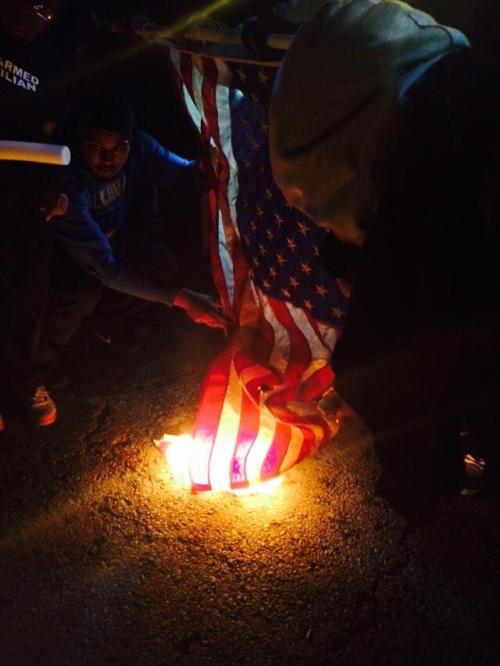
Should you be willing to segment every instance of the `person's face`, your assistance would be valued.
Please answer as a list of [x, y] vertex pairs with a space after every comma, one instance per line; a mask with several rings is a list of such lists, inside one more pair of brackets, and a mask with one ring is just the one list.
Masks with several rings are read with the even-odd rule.
[[15, 39], [26, 42], [30, 42], [40, 36], [48, 30], [59, 15], [61, 8], [61, 0], [0, 0], [0, 25], [9, 35]]
[[109, 180], [114, 178], [124, 166], [128, 158], [130, 150], [130, 142], [126, 139], [122, 133], [103, 129], [90, 129], [84, 131], [81, 136], [80, 145], [81, 154], [86, 165], [94, 175], [103, 180]]

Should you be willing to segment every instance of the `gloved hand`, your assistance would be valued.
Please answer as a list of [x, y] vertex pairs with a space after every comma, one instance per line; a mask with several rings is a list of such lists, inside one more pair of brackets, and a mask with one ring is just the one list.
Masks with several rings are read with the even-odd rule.
[[214, 328], [220, 328], [226, 331], [231, 325], [231, 321], [222, 313], [222, 305], [215, 299], [211, 296], [183, 288], [179, 290], [172, 304], [184, 310], [189, 317], [196, 323], [201, 323]]

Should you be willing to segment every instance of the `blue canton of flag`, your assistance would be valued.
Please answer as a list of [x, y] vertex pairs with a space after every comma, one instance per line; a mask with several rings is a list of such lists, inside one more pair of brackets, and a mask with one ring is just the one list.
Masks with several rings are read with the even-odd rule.
[[239, 65], [233, 68], [232, 113], [232, 136], [233, 150], [239, 169], [239, 196], [237, 202], [237, 219], [243, 247], [254, 283], [264, 292], [278, 299], [288, 301], [299, 307], [306, 308], [315, 319], [338, 326], [342, 325], [347, 306], [347, 299], [340, 291], [334, 279], [327, 272], [319, 259], [319, 246], [327, 234], [288, 203], [273, 181], [269, 159], [267, 109], [273, 81], [276, 69]]

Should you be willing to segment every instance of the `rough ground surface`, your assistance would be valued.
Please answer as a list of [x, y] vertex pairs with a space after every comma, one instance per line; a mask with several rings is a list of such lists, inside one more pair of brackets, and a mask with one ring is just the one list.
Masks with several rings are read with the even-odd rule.
[[500, 656], [500, 498], [493, 493], [479, 498], [451, 498], [442, 502], [436, 521], [415, 529], [373, 491], [380, 471], [361, 426], [353, 422], [333, 443], [286, 475], [282, 486], [271, 495], [248, 497], [193, 495], [175, 486], [152, 440], [165, 431], [179, 433], [191, 425], [203, 375], [209, 361], [223, 342], [218, 334], [191, 325], [181, 314], [166, 327], [164, 343], [121, 361], [87, 340], [77, 340], [70, 363], [71, 385], [57, 396], [61, 420], [53, 427], [35, 432], [24, 423], [14, 405], [7, 405], [6, 430], [0, 434], [0, 663], [8, 665], [161, 664], [319, 664], [352, 665], [499, 664]]

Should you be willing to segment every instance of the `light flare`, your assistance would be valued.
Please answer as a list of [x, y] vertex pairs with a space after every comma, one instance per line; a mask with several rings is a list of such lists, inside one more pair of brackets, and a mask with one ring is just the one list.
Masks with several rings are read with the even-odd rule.
[[181, 35], [180, 36], [191, 28], [211, 18], [211, 15], [233, 4], [233, 0], [215, 0], [209, 3], [204, 7], [193, 12], [189, 15], [180, 18], [179, 20], [165, 28], [160, 29], [156, 33], [156, 37], [170, 37], [172, 33]]

